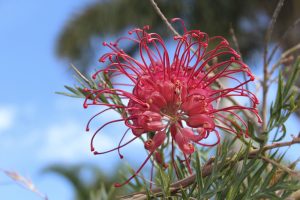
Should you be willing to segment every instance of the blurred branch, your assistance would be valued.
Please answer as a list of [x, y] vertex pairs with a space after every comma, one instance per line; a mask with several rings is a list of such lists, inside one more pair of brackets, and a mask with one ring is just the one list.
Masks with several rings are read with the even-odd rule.
[[292, 60], [293, 62], [294, 57], [292, 56], [287, 57], [287, 58], [282, 56], [280, 60], [272, 66], [269, 74], [271, 75], [269, 76], [273, 75], [273, 74], [278, 67], [282, 64], [291, 62]]
[[273, 165], [274, 165], [280, 169], [288, 173], [293, 176], [297, 176], [295, 177], [300, 178], [300, 174], [297, 172], [293, 170], [288, 167], [284, 166], [284, 165], [277, 162], [276, 161], [265, 156], [261, 156], [262, 159], [267, 162], [272, 164]]
[[282, 44], [285, 38], [286, 39], [287, 36], [291, 31], [292, 30], [299, 24], [300, 24], [300, 18], [296, 19], [298, 20], [295, 20], [293, 24], [287, 29], [279, 40], [276, 45], [273, 49], [269, 57], [268, 62], [272, 62], [271, 61], [276, 52], [280, 46], [281, 42]]
[[274, 27], [275, 24], [278, 17], [279, 13], [283, 6], [285, 0], [279, 0], [279, 1], [273, 14], [267, 30], [265, 38], [265, 42], [263, 58], [264, 63], [263, 64], [263, 83], [262, 81], [263, 93], [262, 112], [262, 130], [265, 131], [266, 131], [267, 125], [267, 102], [268, 84], [269, 75], [268, 68], [269, 64], [268, 59], [268, 46], [271, 39], [272, 34]]
[[300, 43], [298, 44], [284, 52], [281, 57], [283, 58], [288, 56], [290, 54], [294, 52], [295, 52], [295, 51], [300, 49]]
[[161, 18], [163, 22], [164, 22], [172, 33], [177, 36], [181, 36], [174, 28], [169, 22], [168, 20], [161, 11], [160, 9], [154, 0], [150, 0], [150, 2], [157, 13]]
[[[237, 37], [235, 33], [235, 31], [231, 23], [230, 28], [230, 30], [229, 31], [233, 41], [234, 46], [235, 46], [237, 51], [241, 57], [242, 62], [243, 61], [243, 57], [241, 52], [240, 49], [239, 43]], [[243, 74], [243, 78], [246, 82], [246, 73], [244, 70]], [[249, 90], [249, 87], [247, 82], [246, 87], [246, 89]], [[251, 100], [249, 100], [249, 103], [251, 103]], [[252, 122], [254, 121], [253, 119]]]
[[39, 191], [35, 185], [34, 185], [32, 181], [28, 179], [16, 172], [6, 170], [2, 170], [1, 168], [1, 171], [9, 177], [18, 184], [24, 188], [36, 194], [42, 198], [42, 199], [47, 200], [48, 200], [48, 196]]
[[272, 66], [270, 71], [269, 74], [272, 75], [279, 66], [284, 63], [292, 61], [294, 58], [291, 54], [300, 49], [300, 43], [298, 43], [298, 44], [294, 46], [282, 53], [280, 59]]
[[274, 26], [277, 20], [279, 14], [284, 4], [284, 1], [286, 0], [279, 0], [279, 2], [278, 2], [275, 10], [272, 16], [272, 18], [270, 22], [265, 36], [264, 57], [264, 66], [268, 66], [269, 62], [268, 64], [268, 46], [271, 39], [274, 28]]

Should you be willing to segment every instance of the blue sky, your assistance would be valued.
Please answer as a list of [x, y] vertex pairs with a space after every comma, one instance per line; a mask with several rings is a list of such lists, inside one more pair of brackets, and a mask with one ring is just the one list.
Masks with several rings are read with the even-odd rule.
[[[80, 161], [68, 151], [68, 142], [76, 135], [83, 136], [79, 118], [73, 116], [83, 116], [84, 114], [79, 115], [81, 108], [76, 101], [67, 101], [64, 97], [56, 95], [53, 92], [61, 90], [64, 84], [70, 83], [71, 79], [65, 68], [68, 64], [57, 60], [54, 53], [56, 40], [60, 31], [68, 19], [90, 1], [77, 0], [61, 1], [24, 1], [12, 0], [0, 2], [0, 24], [1, 28], [0, 37], [0, 43], [1, 59], [0, 63], [1, 73], [0, 88], [2, 92], [0, 100], [0, 144], [1, 148], [0, 159], [0, 168], [15, 171], [32, 180], [42, 192], [47, 193], [50, 199], [71, 199], [72, 195], [71, 189], [62, 178], [52, 175], [41, 175], [41, 169], [51, 163], [78, 162]], [[41, 199], [34, 194], [23, 189], [2, 175], [0, 193], [1, 199], [15, 200], [20, 199]], [[82, 160], [87, 159], [91, 156], [81, 148], [74, 152]], [[56, 151], [64, 146], [66, 147], [60, 151]], [[80, 139], [87, 141], [84, 137]]]
[[[91, 135], [84, 132], [85, 124], [95, 110], [83, 110], [82, 101], [54, 94], [55, 91], [63, 91], [63, 85], [72, 85], [74, 81], [67, 69], [69, 63], [58, 60], [55, 54], [55, 46], [57, 38], [65, 23], [81, 10], [85, 6], [94, 1], [90, 0], [41, 1], [35, 0], [22, 1], [16, 0], [0, 1], [0, 92], [0, 169], [13, 170], [32, 180], [40, 190], [48, 195], [49, 199], [62, 200], [72, 200], [72, 188], [61, 177], [51, 174], [41, 174], [41, 170], [46, 166], [56, 163], [68, 165], [84, 162], [95, 164], [108, 173], [113, 173], [113, 166], [118, 163], [117, 154], [107, 155], [95, 158], [89, 151], [89, 140]], [[34, 194], [23, 189], [2, 174], [0, 174], [0, 198], [8, 200], [36, 200], [41, 199]], [[113, 144], [111, 137], [103, 136], [100, 141], [103, 148], [110, 148]], [[127, 156], [129, 163], [142, 161], [143, 156], [136, 161], [137, 156]], [[297, 130], [300, 128], [293, 125], [297, 123], [296, 117], [288, 123]], [[138, 145], [132, 145], [128, 149], [129, 155]], [[298, 159], [294, 150], [290, 154], [293, 159]], [[113, 117], [113, 113], [108, 113], [106, 119]]]
[[[68, 165], [84, 162], [93, 163], [112, 174], [113, 166], [118, 162], [117, 155], [109, 156], [103, 156], [98, 160], [89, 151], [89, 140], [91, 135], [84, 132], [86, 122], [94, 111], [82, 109], [82, 100], [73, 99], [55, 94], [54, 91], [64, 91], [63, 85], [72, 85], [74, 81], [68, 70], [69, 63], [57, 59], [55, 55], [55, 45], [59, 34], [65, 23], [75, 14], [79, 13], [83, 7], [92, 2], [91, 0], [43, 1], [32, 0], [28, 1], [11, 0], [9, 1], [0, 1], [0, 70], [0, 88], [1, 92], [0, 105], [0, 169], [13, 170], [32, 180], [40, 190], [48, 195], [49, 199], [64, 200], [72, 199], [72, 191], [69, 185], [62, 178], [52, 174], [41, 174], [41, 170], [46, 166], [56, 163]], [[1, 199], [14, 200], [22, 199], [27, 200], [41, 199], [34, 194], [23, 189], [2, 174], [0, 174], [0, 193]], [[110, 138], [101, 137], [101, 141], [108, 149], [113, 144]], [[109, 113], [107, 117], [112, 117]], [[110, 163], [105, 165], [102, 163]]]

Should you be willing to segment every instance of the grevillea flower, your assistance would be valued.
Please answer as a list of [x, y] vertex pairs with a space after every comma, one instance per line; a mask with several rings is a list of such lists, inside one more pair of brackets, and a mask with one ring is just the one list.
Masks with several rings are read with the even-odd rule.
[[[135, 29], [129, 32], [129, 36], [120, 38], [115, 43], [102, 43], [106, 47], [110, 48], [110, 52], [105, 54], [100, 58], [100, 62], [107, 63], [106, 67], [98, 71], [93, 75], [93, 79], [98, 80], [99, 84], [96, 88], [84, 88], [87, 95], [84, 104], [85, 109], [91, 105], [99, 105], [108, 107], [96, 115], [97, 116], [110, 109], [118, 111], [122, 117], [104, 124], [95, 132], [91, 142], [91, 150], [96, 154], [101, 154], [117, 150], [122, 159], [120, 149], [138, 138], [143, 139], [145, 148], [148, 152], [148, 156], [135, 174], [122, 184], [116, 184], [117, 187], [127, 183], [136, 176], [149, 160], [164, 167], [168, 167], [168, 162], [172, 163], [175, 169], [174, 155], [180, 153], [184, 155], [184, 160], [190, 172], [189, 157], [195, 150], [195, 144], [203, 146], [214, 146], [220, 142], [219, 130], [235, 134], [237, 137], [243, 136], [248, 137], [247, 123], [242, 119], [241, 112], [251, 112], [260, 120], [256, 107], [258, 100], [254, 94], [245, 88], [246, 83], [255, 80], [248, 66], [240, 60], [240, 57], [224, 38], [219, 36], [211, 37], [199, 30], [187, 30], [180, 18], [172, 21], [180, 21], [183, 26], [184, 32], [183, 36], [174, 36], [176, 47], [172, 59], [164, 41], [157, 33], [149, 33], [148, 25], [142, 29]], [[116, 122], [123, 122], [128, 128], [116, 148], [103, 152], [96, 151], [93, 144], [94, 139], [101, 129], [107, 125]], [[139, 54], [136, 59], [130, 56], [120, 48], [121, 41], [130, 42], [137, 46]], [[250, 102], [248, 106], [228, 104], [228, 99], [237, 97], [243, 98]], [[123, 139], [130, 129], [134, 137], [123, 144]], [[170, 161], [165, 161], [169, 158], [161, 154], [166, 151], [170, 151]], [[209, 143], [205, 140], [209, 135], [211, 139], [215, 138], [215, 142]], [[220, 81], [225, 82], [228, 87], [220, 87]], [[109, 82], [113, 79], [124, 81], [119, 83]], [[246, 74], [246, 80], [241, 78], [242, 73]]]

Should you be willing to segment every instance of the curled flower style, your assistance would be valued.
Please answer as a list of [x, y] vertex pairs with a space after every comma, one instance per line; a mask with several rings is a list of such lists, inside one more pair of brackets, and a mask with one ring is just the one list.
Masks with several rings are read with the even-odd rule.
[[[190, 156], [195, 150], [195, 144], [211, 147], [220, 142], [219, 130], [234, 134], [239, 137], [243, 136], [248, 137], [247, 123], [242, 118], [241, 111], [253, 113], [261, 121], [256, 108], [258, 100], [254, 94], [245, 88], [246, 84], [255, 79], [248, 66], [240, 60], [240, 56], [222, 36], [210, 37], [205, 33], [198, 30], [187, 30], [184, 26], [184, 35], [174, 37], [176, 45], [174, 54], [172, 58], [163, 39], [156, 33], [149, 33], [149, 27], [147, 26], [142, 29], [135, 29], [129, 32], [129, 36], [120, 38], [115, 43], [102, 43], [111, 50], [100, 58], [100, 62], [107, 63], [106, 67], [98, 71], [93, 75], [93, 79], [99, 80], [98, 88], [84, 88], [87, 94], [84, 104], [85, 109], [91, 105], [99, 105], [108, 107], [96, 115], [98, 116], [109, 110], [116, 110], [121, 114], [121, 118], [102, 125], [94, 134], [91, 141], [91, 150], [96, 154], [102, 154], [117, 150], [123, 159], [120, 149], [138, 138], [142, 138], [144, 142], [144, 148], [149, 152], [148, 156], [135, 174], [122, 184], [116, 184], [117, 188], [127, 183], [140, 172], [149, 159], [161, 166], [168, 167], [163, 155], [164, 151], [169, 151], [171, 162], [176, 170], [174, 155], [181, 152], [184, 156], [184, 160], [191, 174], [191, 169], [189, 165]], [[95, 150], [93, 143], [95, 137], [103, 127], [116, 122], [123, 122], [128, 128], [117, 147], [108, 151], [100, 152]], [[139, 54], [136, 59], [130, 56], [120, 48], [121, 41], [131, 42], [138, 47]], [[243, 98], [250, 102], [248, 106], [228, 104], [228, 98]], [[131, 130], [133, 139], [123, 143], [124, 136]], [[228, 87], [220, 87], [219, 81], [225, 82]], [[240, 80], [244, 72], [248, 80]], [[124, 82], [113, 83], [109, 80], [117, 80]], [[213, 138], [215, 138], [215, 142], [207, 143]], [[210, 136], [210, 140], [205, 140]]]

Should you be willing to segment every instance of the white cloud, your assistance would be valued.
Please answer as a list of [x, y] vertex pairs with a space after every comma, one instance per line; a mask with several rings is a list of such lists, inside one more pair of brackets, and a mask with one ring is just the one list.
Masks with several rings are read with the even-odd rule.
[[[80, 123], [77, 123], [73, 121], [61, 123], [49, 127], [44, 133], [44, 141], [42, 145], [41, 149], [38, 156], [44, 160], [60, 161], [63, 160], [67, 162], [80, 161], [84, 160], [94, 155], [90, 151], [90, 144], [91, 134], [86, 134], [84, 130], [84, 124]], [[107, 148], [112, 148], [114, 144], [110, 138], [106, 137], [101, 137], [101, 143], [102, 147]]]
[[11, 128], [15, 119], [16, 113], [16, 109], [12, 107], [6, 107], [2, 106], [4, 107], [0, 107], [0, 132], [5, 131]]

